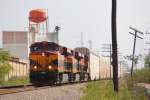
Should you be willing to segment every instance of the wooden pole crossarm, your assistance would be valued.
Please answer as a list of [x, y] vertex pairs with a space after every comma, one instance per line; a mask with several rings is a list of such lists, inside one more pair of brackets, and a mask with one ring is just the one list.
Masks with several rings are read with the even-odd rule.
[[[143, 38], [137, 35], [135, 36], [141, 39], [143, 39]], [[136, 35], [134, 33], [128, 32], [132, 35]]]
[[141, 34], [142, 34], [144, 33], [130, 26], [129, 28]]

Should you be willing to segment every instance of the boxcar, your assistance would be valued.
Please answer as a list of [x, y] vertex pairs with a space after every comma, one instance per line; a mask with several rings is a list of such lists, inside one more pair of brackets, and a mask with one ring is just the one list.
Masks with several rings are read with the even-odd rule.
[[79, 53], [83, 54], [87, 56], [89, 61], [88, 62], [88, 70], [87, 70], [90, 75], [90, 79], [92, 80], [96, 80], [100, 79], [100, 56], [99, 56], [92, 52], [87, 48], [83, 47], [79, 47], [75, 48], [76, 53], [77, 52], [81, 52]]

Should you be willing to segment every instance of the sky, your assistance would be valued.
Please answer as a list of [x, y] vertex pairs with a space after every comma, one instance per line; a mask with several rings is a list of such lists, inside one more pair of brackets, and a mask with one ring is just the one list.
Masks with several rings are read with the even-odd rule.
[[[1, 31], [6, 30], [26, 30], [26, 27], [28, 27], [28, 18], [29, 12], [30, 10], [39, 8], [44, 9], [48, 9], [49, 23], [49, 31], [53, 31], [56, 25], [58, 25], [61, 27], [60, 34], [60, 44], [64, 45], [70, 48], [81, 46], [81, 32], [83, 35], [84, 46], [89, 47], [88, 42], [90, 40], [92, 40], [92, 47], [94, 51], [103, 51], [102, 48], [102, 44], [110, 44], [111, 42], [111, 0], [0, 0], [0, 29]], [[149, 3], [150, 5], [150, 0], [117, 0], [117, 39], [119, 51], [125, 55], [129, 55], [132, 54], [133, 45], [133, 41], [134, 37], [128, 33], [130, 32], [128, 31], [135, 32], [128, 28], [131, 26], [145, 33], [145, 31], [146, 31], [150, 32], [150, 14], [149, 12], [150, 8]], [[145, 51], [142, 49], [146, 48], [150, 47], [150, 46], [146, 45], [145, 46], [145, 41], [150, 39], [150, 35], [144, 35], [144, 40], [138, 39], [137, 40], [136, 50], [136, 54], [142, 53]], [[1, 45], [1, 41], [0, 40], [0, 46], [3, 46]]]

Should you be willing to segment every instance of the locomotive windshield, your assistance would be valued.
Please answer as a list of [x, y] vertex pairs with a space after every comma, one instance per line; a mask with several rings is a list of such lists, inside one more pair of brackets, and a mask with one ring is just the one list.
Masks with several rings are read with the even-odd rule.
[[40, 45], [35, 45], [30, 47], [31, 52], [36, 51], [42, 51], [43, 49], [44, 48]]
[[46, 43], [41, 42], [43, 43], [38, 43], [31, 45], [30, 50], [32, 51], [30, 52], [39, 51], [44, 51], [42, 50], [51, 51], [58, 51], [59, 50], [59, 46], [57, 44], [49, 42], [48, 44], [48, 42]]
[[56, 45], [52, 44], [48, 44], [45, 48], [45, 50], [56, 51], [60, 50], [58, 49], [60, 48]]

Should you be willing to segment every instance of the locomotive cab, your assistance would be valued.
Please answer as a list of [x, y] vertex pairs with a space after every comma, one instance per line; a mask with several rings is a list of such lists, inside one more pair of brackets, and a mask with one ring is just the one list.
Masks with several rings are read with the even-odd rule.
[[58, 60], [60, 55], [59, 51], [60, 46], [52, 42], [40, 42], [38, 43], [39, 42], [32, 44], [30, 47], [30, 56], [29, 54], [30, 62], [30, 80], [32, 84], [40, 84], [55, 83], [57, 80], [59, 70], [61, 70], [61, 68], [58, 68]]

